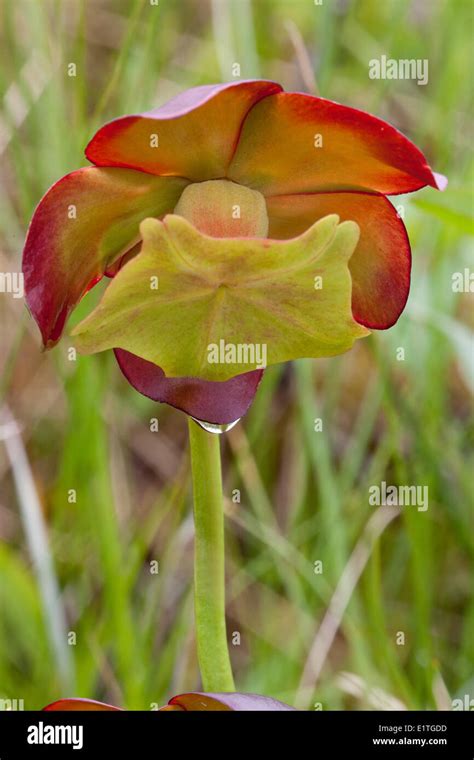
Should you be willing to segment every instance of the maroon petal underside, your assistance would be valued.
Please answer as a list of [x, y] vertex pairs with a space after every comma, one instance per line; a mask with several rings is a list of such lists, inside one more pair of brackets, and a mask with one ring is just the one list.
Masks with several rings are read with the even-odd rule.
[[115, 349], [114, 352], [121, 371], [132, 386], [139, 392], [155, 401], [168, 404], [200, 420], [218, 425], [231, 423], [240, 418], [246, 413], [253, 400], [264, 371], [256, 370], [236, 376], [224, 382], [206, 381], [191, 377], [167, 378], [160, 367], [129, 352], [122, 349]]
[[[293, 711], [296, 709], [289, 705], [273, 698], [254, 694], [229, 692], [223, 693], [188, 692], [176, 696], [169, 700], [168, 704], [159, 709], [159, 711]], [[53, 712], [58, 711], [122, 711], [122, 709], [111, 705], [93, 700], [80, 698], [61, 699], [46, 706], [43, 711]]]
[[220, 711], [224, 710], [233, 711], [293, 711], [296, 709], [289, 705], [278, 700], [268, 697], [254, 694], [233, 692], [217, 693], [192, 692], [182, 694], [172, 698], [169, 702], [169, 706], [177, 706], [186, 711]]

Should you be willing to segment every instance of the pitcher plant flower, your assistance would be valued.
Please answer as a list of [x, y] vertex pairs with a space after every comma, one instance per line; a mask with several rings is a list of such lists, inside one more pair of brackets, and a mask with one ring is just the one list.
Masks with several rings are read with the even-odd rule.
[[[411, 192], [427, 185], [443, 189], [446, 179], [431, 171], [423, 154], [394, 127], [367, 113], [307, 94], [284, 92], [279, 85], [268, 81], [241, 81], [190, 89], [159, 108], [146, 113], [118, 118], [101, 127], [86, 148], [86, 157], [94, 164], [65, 175], [46, 193], [35, 212], [28, 231], [23, 260], [27, 304], [40, 328], [47, 349], [58, 343], [69, 315], [85, 293], [107, 274], [113, 278], [98, 309], [77, 330], [78, 348], [88, 352], [113, 348], [123, 374], [138, 391], [157, 401], [168, 403], [201, 420], [217, 424], [231, 423], [248, 410], [264, 369], [255, 362], [208, 362], [207, 346], [267, 345], [267, 365], [301, 356], [315, 357], [339, 354], [372, 329], [386, 329], [396, 322], [406, 304], [410, 282], [411, 254], [405, 227], [386, 195]], [[312, 226], [326, 215], [335, 215], [318, 228]], [[322, 288], [315, 289], [312, 278], [321, 276]]]
[[[182, 410], [205, 426], [229, 426], [246, 412], [254, 397], [265, 366], [295, 359], [329, 357], [345, 352], [359, 339], [394, 325], [405, 307], [410, 287], [411, 249], [403, 222], [386, 196], [414, 191], [426, 186], [443, 190], [447, 179], [431, 170], [422, 152], [393, 126], [365, 112], [308, 94], [284, 92], [276, 82], [251, 80], [192, 88], [154, 111], [118, 118], [101, 127], [85, 149], [91, 165], [66, 175], [52, 186], [37, 206], [28, 231], [22, 260], [27, 304], [40, 329], [46, 349], [59, 342], [70, 313], [86, 293], [105, 276], [111, 278], [99, 304], [72, 332], [79, 352], [92, 353], [112, 349], [124, 375], [139, 393]], [[235, 691], [226, 638], [224, 591], [224, 546], [219, 440], [189, 421], [194, 496], [196, 637], [203, 687], [209, 693]]]

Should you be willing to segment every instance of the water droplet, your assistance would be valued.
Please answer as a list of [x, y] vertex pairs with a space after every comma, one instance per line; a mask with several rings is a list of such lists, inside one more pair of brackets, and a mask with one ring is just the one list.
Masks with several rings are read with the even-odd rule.
[[217, 434], [219, 435], [227, 432], [237, 425], [240, 420], [240, 418], [230, 423], [224, 424], [218, 425], [220, 424], [211, 423], [200, 420], [193, 417], [194, 420], [205, 430], [210, 433]]

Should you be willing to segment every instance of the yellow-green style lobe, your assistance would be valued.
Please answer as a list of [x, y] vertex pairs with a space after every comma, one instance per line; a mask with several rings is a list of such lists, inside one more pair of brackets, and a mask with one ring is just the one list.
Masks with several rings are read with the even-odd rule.
[[358, 242], [359, 227], [351, 220], [340, 224], [337, 215], [330, 215], [320, 220], [297, 238], [281, 241], [259, 238], [216, 238], [204, 234], [179, 215], [169, 215], [162, 221], [148, 218], [139, 225], [143, 243], [141, 252], [118, 273], [105, 292], [99, 305], [73, 332], [78, 350], [85, 353], [93, 353], [115, 347], [122, 348], [160, 366], [168, 377], [191, 376], [220, 382], [250, 370], [303, 357], [328, 357], [348, 351], [358, 338], [364, 337], [370, 332], [354, 321], [351, 309], [351, 278], [347, 264]]

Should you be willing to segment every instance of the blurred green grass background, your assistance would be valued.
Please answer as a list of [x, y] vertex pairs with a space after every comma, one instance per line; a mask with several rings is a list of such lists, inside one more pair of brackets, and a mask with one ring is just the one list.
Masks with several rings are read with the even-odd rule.
[[[474, 694], [474, 659], [472, 419], [472, 295], [452, 292], [452, 275], [472, 265], [472, 157], [472, 3], [468, 0], [325, 0], [321, 6], [310, 0], [158, 0], [0, 0], [0, 270], [18, 272], [26, 225], [39, 198], [57, 178], [85, 163], [83, 148], [98, 126], [111, 117], [157, 106], [184, 88], [232, 78], [232, 63], [239, 62], [242, 78], [261, 77], [278, 80], [288, 90], [314, 89], [315, 80], [322, 96], [373, 112], [400, 128], [423, 149], [433, 167], [449, 176], [450, 186], [442, 196], [430, 188], [395, 200], [402, 206], [415, 257], [409, 306], [394, 330], [374, 335], [343, 357], [269, 369], [247, 418], [222, 440], [227, 520], [228, 635], [240, 644], [230, 645], [238, 689], [270, 695], [303, 707], [330, 709], [450, 708], [452, 699]], [[3, 439], [11, 433], [5, 406], [19, 423], [27, 460], [0, 445], [0, 700], [21, 699], [30, 710], [66, 694], [101, 699], [132, 708], [149, 709], [176, 693], [200, 687], [193, 636], [191, 495], [185, 416], [137, 395], [126, 384], [110, 356], [68, 358], [67, 339], [49, 354], [40, 354], [38, 332], [20, 300], [0, 295]], [[53, 570], [62, 593], [58, 599], [45, 599], [27, 535], [35, 516], [35, 497], [47, 525]], [[429, 486], [429, 510], [404, 507], [394, 514], [369, 505], [368, 489], [381, 483]], [[429, 83], [368, 79], [368, 61], [383, 54], [396, 59], [429, 59]], [[33, 497], [18, 497], [13, 476], [27, 477], [29, 467], [33, 476]], [[150, 431], [150, 419], [159, 419], [159, 433]], [[70, 62], [76, 63], [77, 77], [67, 76]], [[234, 489], [240, 489], [241, 504], [231, 500]]]

